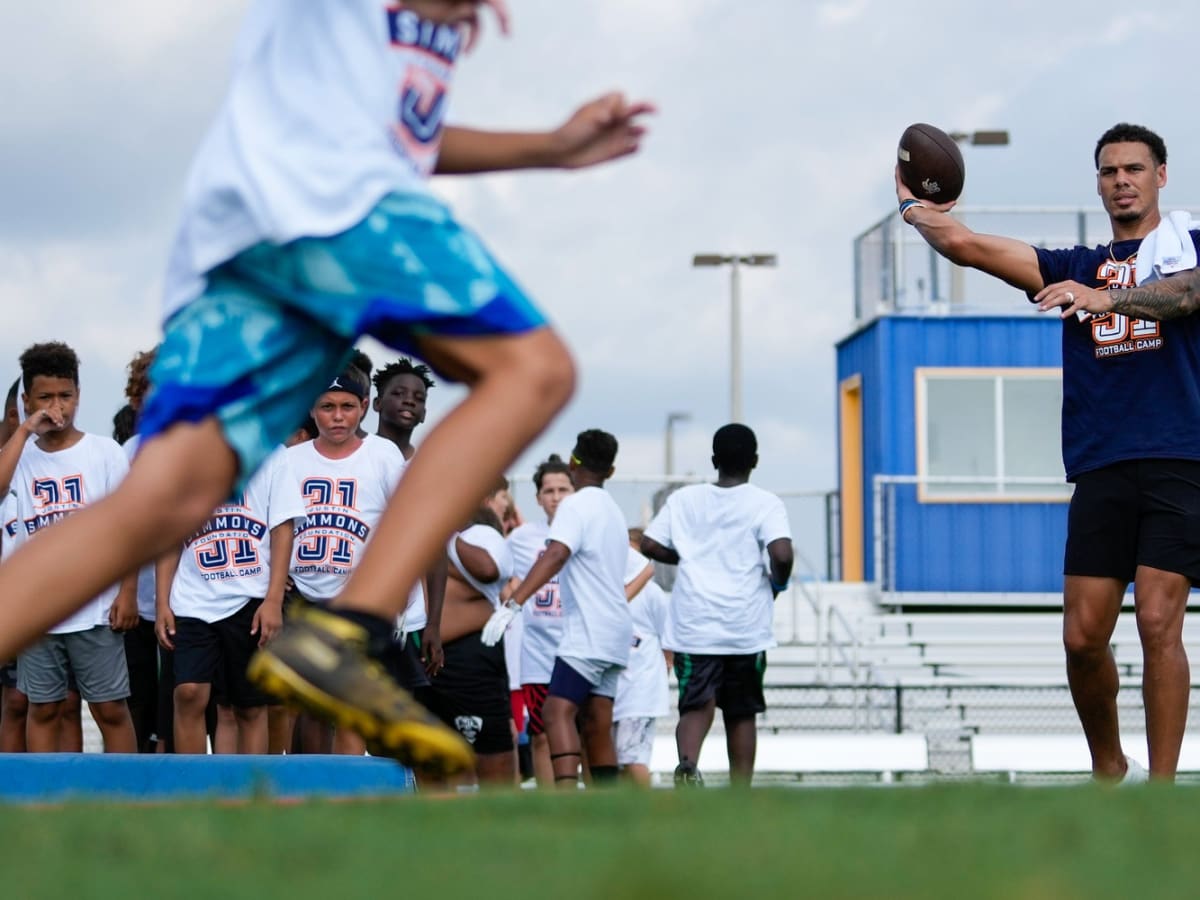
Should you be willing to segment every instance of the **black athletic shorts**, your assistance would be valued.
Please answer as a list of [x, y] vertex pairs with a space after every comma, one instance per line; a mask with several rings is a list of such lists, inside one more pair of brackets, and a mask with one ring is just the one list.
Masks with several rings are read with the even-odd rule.
[[430, 681], [421, 656], [421, 632], [414, 632], [407, 634], [403, 642], [393, 639], [380, 657], [380, 661], [391, 676], [403, 687], [415, 696], [420, 693], [420, 689], [429, 687]]
[[1194, 585], [1200, 584], [1200, 461], [1151, 459], [1116, 463], [1078, 476], [1070, 506], [1063, 574], [1115, 578], [1127, 583], [1132, 582], [1139, 564], [1187, 576]]
[[486, 754], [510, 752], [514, 747], [511, 725], [512, 717], [503, 639], [492, 648], [482, 645], [479, 631], [444, 644], [445, 666], [431, 681], [429, 709], [449, 726], [456, 729], [479, 753]]
[[17, 665], [16, 661], [3, 664], [0, 668], [0, 687], [15, 689], [17, 688]]
[[269, 697], [251, 684], [246, 676], [246, 668], [257, 647], [259, 636], [250, 633], [254, 616], [263, 599], [253, 599], [228, 618], [211, 623], [196, 618], [176, 617], [174, 664], [175, 684], [193, 683], [210, 684], [219, 702], [238, 708], [248, 708], [268, 705]]
[[724, 655], [707, 655], [678, 652], [674, 653], [674, 667], [679, 689], [679, 709], [681, 713], [701, 708], [715, 698], [716, 704], [726, 716], [737, 717], [753, 716], [766, 710], [763, 688], [763, 680], [766, 667], [765, 650], [752, 654]]

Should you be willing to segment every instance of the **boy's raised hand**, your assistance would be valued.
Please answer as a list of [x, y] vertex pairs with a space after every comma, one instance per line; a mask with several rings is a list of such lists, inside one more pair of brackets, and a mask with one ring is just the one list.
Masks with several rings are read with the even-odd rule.
[[619, 91], [602, 96], [582, 105], [558, 128], [551, 133], [555, 165], [569, 169], [582, 168], [622, 157], [636, 152], [647, 129], [639, 120], [642, 116], [656, 112], [654, 105], [644, 101], [630, 103]]
[[[477, 5], [484, 6], [491, 8], [496, 17], [498, 26], [502, 35], [508, 35], [510, 18], [505, 0], [476, 0]], [[477, 42], [481, 31], [481, 27], [477, 15], [473, 14], [465, 21], [466, 37], [464, 48], [464, 52], [470, 52]]]

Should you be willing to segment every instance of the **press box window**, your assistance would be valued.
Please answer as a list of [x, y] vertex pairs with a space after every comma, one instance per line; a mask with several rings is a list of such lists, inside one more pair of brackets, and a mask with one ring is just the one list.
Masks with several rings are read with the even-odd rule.
[[1069, 499], [1070, 493], [1062, 467], [1060, 427], [1062, 387], [1060, 369], [917, 369], [917, 414], [919, 494], [921, 501], [1021, 501], [1040, 502]]

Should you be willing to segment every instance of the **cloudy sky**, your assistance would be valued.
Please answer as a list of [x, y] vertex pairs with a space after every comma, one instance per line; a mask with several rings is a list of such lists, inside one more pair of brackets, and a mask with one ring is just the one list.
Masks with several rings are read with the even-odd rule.
[[[966, 3], [928, 0], [510, 0], [515, 28], [507, 41], [492, 30], [459, 70], [452, 118], [478, 126], [533, 128], [556, 124], [582, 100], [616, 87], [660, 106], [641, 155], [603, 170], [436, 181], [434, 189], [480, 232], [553, 318], [577, 354], [583, 378], [574, 403], [515, 468], [523, 472], [551, 451], [566, 452], [577, 430], [595, 425], [621, 438], [621, 472], [659, 473], [667, 412], [688, 411], [691, 421], [677, 427], [676, 470], [707, 473], [710, 433], [729, 418], [728, 271], [691, 269], [694, 252], [775, 252], [780, 268], [747, 271], [743, 280], [746, 420], [761, 436], [760, 484], [779, 491], [827, 489], [835, 485], [833, 344], [852, 327], [852, 240], [893, 208], [892, 170], [897, 136], [910, 121], [929, 121], [950, 130], [1009, 129], [1011, 147], [966, 149], [968, 205], [1096, 205], [1091, 155], [1096, 136], [1117, 120], [1139, 121], [1162, 132], [1170, 151], [1169, 206], [1200, 201], [1200, 119], [1192, 110], [1195, 6], [1183, 0]], [[189, 158], [222, 94], [231, 44], [248, 0], [10, 3], [0, 4], [0, 300], [5, 310], [0, 349], [14, 375], [20, 349], [36, 340], [63, 339], [76, 347], [83, 361], [82, 427], [105, 433], [119, 404], [125, 362], [158, 339], [161, 276]], [[431, 397], [432, 414], [442, 414], [458, 394], [442, 387]], [[366, 346], [378, 364], [388, 360], [387, 350]]]

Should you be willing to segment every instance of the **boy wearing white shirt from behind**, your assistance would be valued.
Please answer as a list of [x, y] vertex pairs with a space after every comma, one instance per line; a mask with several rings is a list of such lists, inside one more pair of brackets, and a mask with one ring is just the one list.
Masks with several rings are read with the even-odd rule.
[[560, 502], [548, 535], [545, 552], [506, 603], [492, 617], [483, 633], [484, 643], [496, 643], [523, 604], [559, 572], [563, 610], [563, 637], [557, 652], [544, 709], [555, 783], [568, 788], [576, 785], [581, 757], [580, 737], [575, 726], [576, 714], [584, 709], [584, 735], [591, 774], [596, 784], [614, 781], [618, 770], [612, 738], [612, 703], [619, 675], [627, 662], [632, 638], [632, 622], [625, 597], [624, 574], [628, 554], [627, 535], [623, 514], [602, 485], [612, 474], [618, 443], [613, 435], [594, 429], [579, 433], [569, 464], [576, 492]]
[[[646, 530], [640, 550], [653, 560], [679, 566], [663, 646], [675, 652], [674, 664], [680, 690], [680, 719], [675, 733], [680, 762], [675, 774], [676, 784], [701, 784], [697, 767], [701, 746], [719, 706], [724, 717], [732, 783], [750, 784], [756, 749], [756, 715], [766, 710], [762, 686], [768, 648], [775, 646], [772, 629], [774, 596], [786, 588], [793, 564], [793, 550], [786, 512], [781, 499], [748, 483], [758, 460], [754, 431], [742, 424], [728, 424], [714, 433], [712, 461], [719, 474], [715, 484], [688, 485], [672, 494]], [[769, 571], [763, 564], [764, 548], [769, 559]]]

